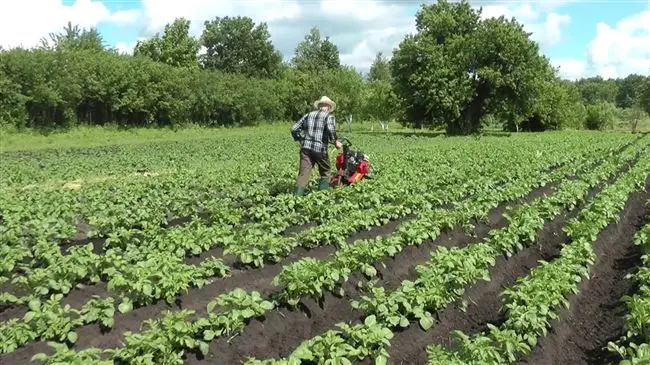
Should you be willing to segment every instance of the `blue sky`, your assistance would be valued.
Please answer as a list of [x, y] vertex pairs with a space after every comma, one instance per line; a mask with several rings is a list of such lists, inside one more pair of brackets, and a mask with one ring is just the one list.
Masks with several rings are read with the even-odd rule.
[[563, 30], [563, 38], [561, 42], [549, 48], [546, 54], [552, 58], [584, 58], [587, 44], [596, 37], [596, 24], [600, 22], [613, 25], [630, 16], [639, 13], [649, 7], [647, 2], [619, 0], [615, 1], [587, 1], [567, 4], [561, 10], [565, 13], [571, 16], [571, 23]]
[[[339, 46], [342, 61], [365, 72], [379, 50], [388, 56], [404, 35], [414, 29], [414, 16], [420, 1], [408, 0], [159, 0], [22, 0], [0, 8], [0, 45], [7, 47], [18, 44], [30, 46], [49, 32], [59, 30], [70, 20], [85, 27], [96, 26], [102, 34], [107, 44], [130, 53], [136, 41], [159, 31], [176, 17], [185, 17], [192, 21], [194, 34], [199, 36], [203, 21], [219, 16], [243, 15], [252, 17], [256, 22], [267, 22], [274, 44], [289, 58], [294, 48], [312, 26], [317, 26]], [[475, 0], [470, 3], [484, 7], [484, 14], [492, 16], [504, 15], [515, 17], [533, 32], [533, 39], [539, 41], [544, 52], [567, 78], [597, 75], [608, 77], [623, 77], [630, 73], [650, 74], [650, 0], [572, 1], [555, 0], [525, 1]]]

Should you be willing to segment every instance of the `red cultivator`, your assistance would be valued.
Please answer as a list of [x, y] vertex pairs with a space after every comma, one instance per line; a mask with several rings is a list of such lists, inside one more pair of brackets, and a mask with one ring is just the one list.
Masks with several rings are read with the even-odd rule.
[[351, 144], [348, 139], [342, 138], [341, 140], [343, 144], [343, 151], [337, 155], [336, 162], [337, 174], [332, 179], [330, 183], [331, 187], [336, 187], [340, 185], [350, 185], [360, 181], [368, 177], [369, 169], [369, 157], [360, 151], [354, 151], [350, 149]]

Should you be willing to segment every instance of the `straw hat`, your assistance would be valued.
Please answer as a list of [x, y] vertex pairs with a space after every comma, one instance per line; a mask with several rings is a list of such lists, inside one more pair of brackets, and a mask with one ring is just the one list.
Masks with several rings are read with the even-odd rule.
[[332, 112], [334, 111], [336, 107], [336, 103], [326, 96], [322, 96], [320, 99], [314, 102], [314, 108], [316, 108], [318, 109], [320, 104], [326, 104], [330, 106], [330, 111]]

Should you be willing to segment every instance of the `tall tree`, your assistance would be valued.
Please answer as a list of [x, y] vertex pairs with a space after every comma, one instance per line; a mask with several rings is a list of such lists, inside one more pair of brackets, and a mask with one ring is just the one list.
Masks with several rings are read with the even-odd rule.
[[599, 76], [588, 78], [578, 80], [576, 84], [581, 91], [584, 100], [586, 104], [593, 104], [601, 102], [615, 103], [618, 95], [618, 86], [615, 80], [605, 80]]
[[41, 39], [40, 49], [59, 50], [90, 50], [101, 51], [105, 50], [103, 38], [96, 28], [83, 29], [76, 25], [73, 26], [71, 22], [68, 23], [61, 33], [49, 33], [49, 39], [44, 37]]
[[616, 98], [616, 103], [619, 108], [629, 108], [638, 107], [642, 92], [645, 85], [646, 77], [636, 74], [631, 74], [623, 79], [617, 79], [618, 91]]
[[648, 114], [650, 114], [650, 78], [649, 76], [646, 80], [645, 85], [641, 94], [640, 99], [640, 107]]
[[341, 69], [338, 47], [327, 38], [322, 39], [319, 29], [314, 26], [296, 48], [294, 56], [292, 60], [293, 65], [299, 70], [306, 72], [314, 72], [320, 70], [326, 70]]
[[390, 68], [388, 59], [384, 56], [382, 52], [378, 52], [369, 70], [369, 76], [368, 74], [369, 81], [385, 81], [387, 82], [391, 80]]
[[449, 134], [471, 134], [479, 131], [485, 114], [506, 115], [520, 119], [528, 117], [534, 112], [534, 102], [542, 90], [543, 82], [553, 78], [554, 71], [547, 59], [539, 55], [538, 46], [515, 20], [507, 20], [503, 17], [480, 20], [481, 10], [474, 10], [467, 0], [453, 3], [445, 0], [440, 0], [436, 4], [422, 5], [416, 16], [416, 34], [407, 36], [395, 51], [390, 64], [396, 93], [406, 106], [406, 119], [422, 126], [444, 126]]
[[162, 63], [177, 67], [198, 68], [198, 53], [200, 46], [199, 41], [189, 33], [190, 25], [190, 21], [183, 18], [177, 18], [170, 24], [166, 24], [162, 36], [158, 33], [148, 40], [142, 41], [138, 41], [134, 50], [134, 56], [145, 56]]
[[282, 63], [282, 55], [275, 48], [270, 39], [270, 34], [266, 23], [255, 24], [250, 17], [227, 17], [217, 17], [213, 20], [204, 22], [205, 27], [201, 37], [202, 44], [206, 49], [206, 53], [202, 58], [204, 67], [208, 69], [217, 69], [224, 72], [245, 75], [250, 77], [265, 78], [273, 78], [279, 75]]

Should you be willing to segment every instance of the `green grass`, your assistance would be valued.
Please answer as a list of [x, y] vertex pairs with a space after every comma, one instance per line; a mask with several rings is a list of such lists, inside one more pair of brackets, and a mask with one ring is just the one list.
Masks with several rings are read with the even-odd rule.
[[[162, 142], [167, 141], [200, 140], [227, 136], [238, 137], [266, 131], [270, 133], [286, 133], [288, 141], [290, 141], [289, 129], [292, 123], [287, 121], [259, 126], [227, 128], [192, 126], [177, 129], [163, 128], [142, 128], [122, 129], [115, 126], [85, 126], [49, 133], [45, 133], [35, 130], [20, 131], [0, 130], [0, 153], [6, 152], [29, 151], [51, 149], [84, 148], [104, 146]], [[398, 123], [390, 123], [388, 132], [382, 131], [379, 123], [353, 121], [351, 132], [344, 119], [340, 118], [337, 123], [339, 134], [344, 135], [367, 134], [380, 135], [385, 133], [391, 135], [407, 135], [435, 137], [444, 135], [444, 130], [435, 131], [424, 129], [403, 127]], [[628, 123], [619, 119], [615, 124], [614, 131], [621, 132], [630, 131], [632, 127]], [[638, 123], [637, 132], [650, 132], [650, 118], [646, 118]], [[486, 128], [483, 132], [487, 135], [509, 135], [496, 128]]]
[[[5, 152], [28, 151], [48, 149], [58, 149], [91, 147], [172, 141], [209, 139], [226, 136], [238, 137], [253, 133], [258, 133], [266, 131], [276, 133], [284, 131], [290, 141], [290, 132], [291, 122], [278, 122], [278, 123], [247, 127], [225, 128], [193, 126], [176, 129], [164, 128], [141, 128], [123, 129], [113, 126], [106, 127], [98, 126], [84, 126], [45, 134], [37, 130], [18, 131], [0, 130], [0, 153]], [[360, 122], [353, 122], [352, 133], [359, 132], [369, 132], [374, 129], [373, 133], [381, 133], [381, 129], [378, 123]], [[343, 119], [337, 122], [340, 135], [349, 133], [347, 124]], [[410, 131], [393, 122], [390, 127], [390, 132]]]
[[[614, 129], [618, 131], [631, 131], [633, 126], [627, 121], [618, 119], [615, 121], [615, 125]], [[650, 132], [650, 116], [647, 116], [639, 121], [637, 128], [637, 132]]]

